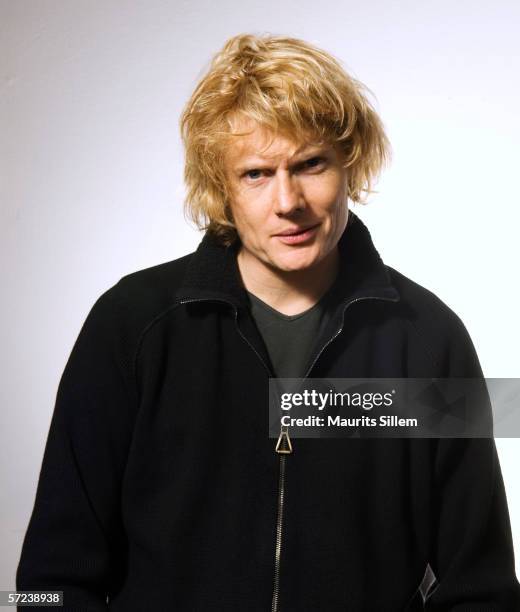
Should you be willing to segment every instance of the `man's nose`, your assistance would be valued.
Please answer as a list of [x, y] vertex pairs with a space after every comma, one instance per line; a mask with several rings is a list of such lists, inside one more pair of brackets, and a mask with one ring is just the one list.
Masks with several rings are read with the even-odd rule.
[[275, 177], [275, 183], [274, 206], [276, 214], [282, 214], [286, 215], [291, 213], [296, 209], [304, 207], [303, 196], [299, 183], [298, 178], [290, 174], [290, 172], [284, 170], [278, 172]]

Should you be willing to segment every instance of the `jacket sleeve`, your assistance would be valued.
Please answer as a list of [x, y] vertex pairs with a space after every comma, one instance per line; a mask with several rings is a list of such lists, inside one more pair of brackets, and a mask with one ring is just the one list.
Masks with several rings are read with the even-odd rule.
[[112, 288], [103, 294], [92, 307], [75, 342], [60, 381], [40, 471], [35, 501], [23, 544], [16, 575], [16, 589], [21, 590], [64, 590], [64, 610], [107, 610], [107, 595], [116, 590], [123, 577], [125, 558], [125, 539], [121, 518], [120, 503], [121, 483], [132, 432], [132, 416], [136, 403], [136, 395], [129, 372], [129, 363], [120, 332]]
[[[438, 582], [426, 600], [424, 609], [430, 612], [520, 612], [520, 588], [515, 573], [515, 564], [510, 522], [503, 480], [494, 439], [486, 438], [437, 438], [434, 468], [434, 505], [433, 546], [430, 563]], [[460, 318], [456, 317], [445, 364], [445, 377], [482, 378], [483, 374], [470, 337]]]

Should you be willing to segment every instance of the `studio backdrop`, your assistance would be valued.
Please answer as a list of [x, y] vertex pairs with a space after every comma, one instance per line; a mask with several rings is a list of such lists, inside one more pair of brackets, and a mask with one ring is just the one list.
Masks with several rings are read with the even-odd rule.
[[[31, 511], [59, 379], [84, 319], [97, 298], [124, 275], [193, 252], [202, 236], [183, 216], [183, 154], [178, 125], [181, 110], [214, 53], [231, 36], [242, 32], [282, 34], [307, 40], [334, 54], [351, 74], [366, 84], [392, 144], [393, 158], [366, 205], [352, 208], [363, 219], [384, 262], [438, 295], [463, 320], [473, 340], [486, 378], [520, 377], [518, 308], [520, 303], [518, 280], [520, 205], [517, 186], [520, 131], [520, 49], [517, 35], [520, 7], [516, 1], [412, 2], [287, 2], [239, 0], [177, 2], [133, 0], [124, 2], [0, 0], [0, 169], [2, 298], [1, 397], [2, 411], [0, 477], [1, 530], [0, 589], [14, 589], [15, 571]], [[520, 488], [514, 468], [520, 458], [515, 431], [497, 441], [517, 555], [520, 548]]]

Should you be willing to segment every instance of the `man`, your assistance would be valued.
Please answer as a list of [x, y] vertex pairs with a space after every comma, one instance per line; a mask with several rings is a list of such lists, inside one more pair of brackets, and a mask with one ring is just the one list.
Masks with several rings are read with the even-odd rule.
[[423, 609], [420, 583], [429, 565], [438, 580], [423, 606], [429, 611], [519, 610], [520, 605], [506, 497], [493, 439], [291, 439], [289, 430], [276, 441], [268, 437], [268, 377], [378, 378], [483, 376], [471, 339], [459, 317], [433, 294], [382, 263], [363, 222], [347, 208], [347, 199], [360, 203], [389, 154], [382, 123], [355, 82], [329, 54], [297, 39], [243, 35], [230, 39], [216, 57], [185, 108], [181, 124], [186, 153], [187, 212], [207, 232], [195, 253], [124, 277], [98, 299], [81, 330], [60, 383], [33, 511], [17, 572], [17, 589], [63, 590], [65, 610], [118, 610], [325, 612], [365, 610], [387, 612]]

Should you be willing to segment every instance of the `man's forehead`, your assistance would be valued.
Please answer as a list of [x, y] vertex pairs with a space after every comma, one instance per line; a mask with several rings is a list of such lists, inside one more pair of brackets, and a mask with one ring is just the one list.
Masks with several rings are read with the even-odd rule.
[[275, 160], [282, 156], [294, 157], [321, 144], [316, 141], [314, 142], [309, 138], [294, 138], [288, 135], [276, 134], [270, 130], [258, 125], [250, 125], [246, 128], [248, 133], [244, 134], [242, 129], [234, 131], [235, 135], [231, 137], [226, 150], [226, 155], [230, 163], [239, 160], [243, 160], [248, 157], [263, 159], [267, 161]]
[[269, 140], [246, 140], [245, 137], [239, 137], [238, 141], [232, 143], [229, 149], [230, 154], [241, 159], [249, 156], [264, 159], [267, 161], [274, 160], [282, 156], [287, 156], [292, 157], [304, 152], [306, 149], [310, 149], [312, 145], [308, 143], [298, 144], [286, 139], [282, 142], [279, 137]]

